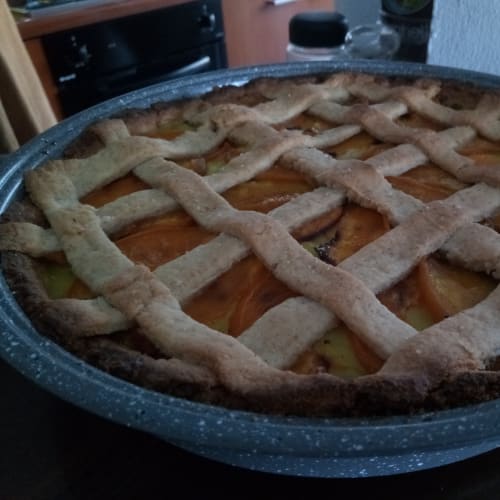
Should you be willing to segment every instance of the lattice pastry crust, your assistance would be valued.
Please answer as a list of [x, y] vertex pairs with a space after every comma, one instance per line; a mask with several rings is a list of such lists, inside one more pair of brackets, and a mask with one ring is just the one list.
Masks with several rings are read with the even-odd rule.
[[[392, 313], [376, 296], [402, 279], [425, 257], [438, 250], [453, 263], [500, 278], [500, 235], [482, 222], [500, 209], [500, 167], [479, 165], [456, 151], [478, 136], [493, 142], [500, 141], [500, 97], [495, 93], [459, 89], [458, 96], [465, 101], [471, 93], [473, 105], [457, 110], [445, 104], [454, 87], [435, 81], [407, 81], [357, 74], [336, 74], [328, 77], [257, 81], [241, 88], [227, 88], [199, 99], [156, 108], [97, 123], [70, 150], [70, 158], [51, 161], [25, 175], [30, 200], [11, 207], [0, 232], [4, 271], [15, 293], [39, 330], [96, 365], [137, 383], [201, 401], [254, 410], [312, 415], [365, 414], [403, 412], [460, 404], [497, 397], [500, 393], [500, 375], [488, 368], [500, 349], [500, 287], [478, 304], [419, 332]], [[183, 305], [252, 251], [279, 280], [298, 293], [267, 312], [236, 339], [196, 322], [183, 311]], [[387, 217], [392, 229], [335, 267], [310, 254], [290, 235], [296, 228], [347, 201], [375, 210]], [[174, 210], [180, 206], [202, 226], [218, 236], [154, 270], [132, 263], [109, 238], [139, 220]], [[350, 380], [323, 373], [302, 375], [286, 370], [303, 351], [341, 321], [357, 334], [385, 362], [378, 372]], [[235, 210], [220, 194], [266, 170], [277, 161], [314, 179], [318, 187], [265, 214]], [[467, 186], [443, 200], [424, 203], [394, 188], [385, 177], [396, 176], [430, 161]], [[92, 299], [50, 299], [38, 281], [32, 260], [62, 249], [75, 274], [99, 297]], [[225, 140], [245, 145], [245, 151], [232, 159], [218, 172], [204, 176], [180, 166], [179, 160], [208, 154]], [[79, 201], [83, 196], [131, 172], [150, 186], [95, 209]], [[363, 131], [392, 147], [365, 159], [336, 159], [322, 151]], [[114, 341], [112, 333], [136, 327], [163, 355], [154, 357]], [[332, 127], [315, 134], [278, 127], [304, 112], [330, 123]], [[171, 140], [149, 137], [150, 133], [171, 120], [190, 122], [191, 129]], [[415, 128], [396, 122], [410, 111], [442, 125], [440, 131]]]

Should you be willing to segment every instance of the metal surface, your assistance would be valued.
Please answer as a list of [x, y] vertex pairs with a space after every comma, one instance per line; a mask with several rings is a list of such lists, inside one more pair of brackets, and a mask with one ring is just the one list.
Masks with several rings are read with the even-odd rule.
[[[149, 391], [115, 378], [84, 363], [37, 333], [18, 305], [2, 277], [0, 284], [0, 355], [15, 368], [45, 389], [82, 408], [118, 423], [146, 431], [193, 452], [216, 460], [257, 470], [284, 474], [323, 477], [358, 477], [388, 475], [431, 468], [481, 454], [500, 445], [500, 400], [454, 410], [399, 417], [360, 419], [313, 419], [271, 416], [228, 410], [188, 401]], [[145, 107], [159, 100], [172, 100], [198, 95], [220, 85], [241, 84], [258, 76], [289, 76], [307, 73], [353, 70], [393, 75], [448, 78], [491, 88], [500, 87], [500, 78], [471, 72], [411, 64], [367, 62], [304, 63], [257, 67], [235, 70], [226, 70], [175, 80], [116, 98], [72, 117], [41, 135], [4, 160], [1, 166], [3, 173], [0, 183], [0, 211], [4, 211], [14, 198], [22, 195], [22, 176], [24, 171], [36, 167], [49, 158], [55, 158], [91, 122], [117, 113], [129, 107]]]

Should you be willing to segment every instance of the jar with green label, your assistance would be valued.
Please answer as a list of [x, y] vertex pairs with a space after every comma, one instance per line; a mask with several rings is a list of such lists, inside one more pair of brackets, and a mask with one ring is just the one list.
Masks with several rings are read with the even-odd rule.
[[399, 48], [394, 58], [398, 60], [421, 62], [425, 62], [427, 58], [427, 48], [430, 32], [433, 8], [433, 0], [382, 0], [380, 14], [380, 20], [386, 25], [396, 30], [400, 38], [400, 43]]

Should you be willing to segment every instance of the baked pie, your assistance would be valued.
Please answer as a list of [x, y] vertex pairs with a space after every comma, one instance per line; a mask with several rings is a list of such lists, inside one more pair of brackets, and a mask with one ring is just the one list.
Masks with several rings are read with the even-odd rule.
[[3, 270], [13, 292], [37, 329], [91, 364], [143, 387], [203, 402], [254, 411], [301, 415], [371, 415], [405, 413], [462, 405], [500, 397], [500, 376], [495, 363], [500, 347], [500, 243], [498, 211], [500, 207], [500, 94], [453, 82], [348, 73], [287, 78], [263, 78], [241, 86], [219, 88], [199, 98], [160, 104], [95, 123], [68, 147], [64, 157], [25, 173], [26, 198], [11, 205], [0, 228]]

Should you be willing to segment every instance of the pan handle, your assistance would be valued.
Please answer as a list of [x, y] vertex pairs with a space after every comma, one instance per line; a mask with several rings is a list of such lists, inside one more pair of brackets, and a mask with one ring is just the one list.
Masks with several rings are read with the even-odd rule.
[[202, 71], [209, 68], [211, 63], [211, 59], [210, 56], [206, 55], [197, 60], [182, 67], [174, 70], [163, 76], [166, 78], [170, 78], [182, 76]]

